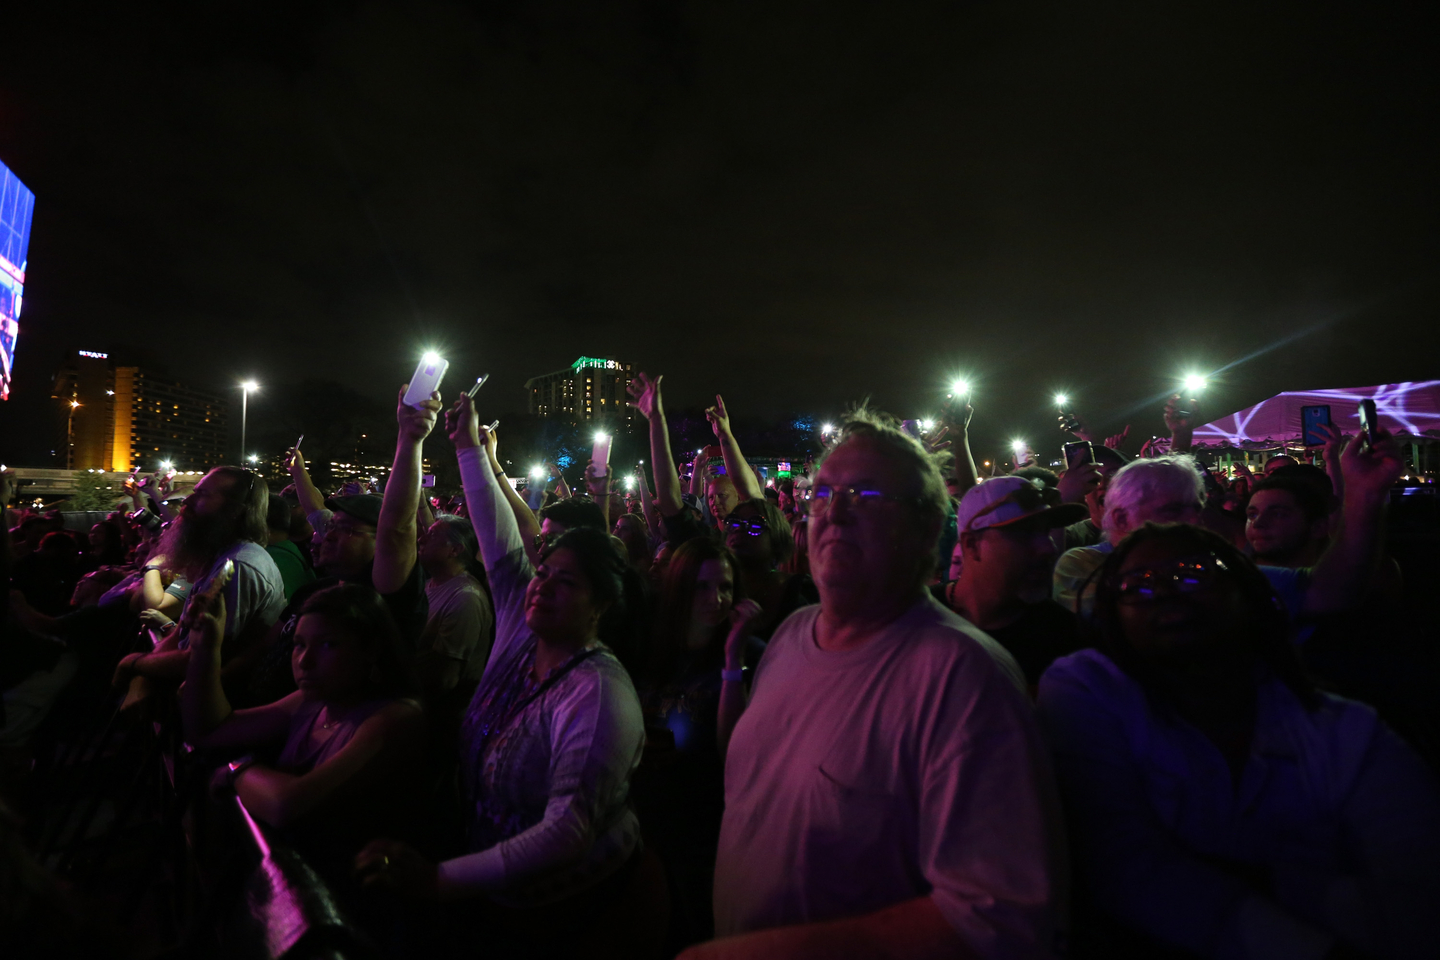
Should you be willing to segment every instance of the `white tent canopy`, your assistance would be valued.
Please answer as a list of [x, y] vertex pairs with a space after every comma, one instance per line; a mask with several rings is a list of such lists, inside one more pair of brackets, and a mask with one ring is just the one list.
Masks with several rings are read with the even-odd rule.
[[1301, 445], [1303, 441], [1302, 407], [1328, 404], [1332, 423], [1346, 433], [1353, 434], [1359, 431], [1359, 406], [1362, 399], [1373, 399], [1383, 427], [1401, 440], [1426, 442], [1440, 440], [1440, 380], [1364, 387], [1285, 392], [1260, 403], [1197, 428], [1194, 433], [1195, 446], [1202, 449], [1233, 448], [1265, 449]]

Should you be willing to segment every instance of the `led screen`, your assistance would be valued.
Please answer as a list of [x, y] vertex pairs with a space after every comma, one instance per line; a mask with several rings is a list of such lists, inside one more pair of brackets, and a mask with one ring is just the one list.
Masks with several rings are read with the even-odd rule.
[[4, 164], [0, 162], [0, 399], [8, 399], [12, 375], [27, 260], [27, 255], [34, 201], [34, 194], [25, 187]]

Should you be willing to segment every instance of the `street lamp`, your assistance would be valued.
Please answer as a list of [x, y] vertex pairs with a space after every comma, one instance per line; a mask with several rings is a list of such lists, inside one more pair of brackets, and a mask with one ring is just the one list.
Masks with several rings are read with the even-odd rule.
[[74, 469], [73, 464], [73, 419], [76, 409], [82, 404], [76, 399], [72, 398], [69, 402], [70, 409], [67, 420], [67, 469]]
[[248, 396], [250, 392], [258, 391], [259, 385], [253, 380], [246, 380], [239, 384], [242, 391], [242, 412], [241, 439], [240, 447], [243, 455], [243, 451], [246, 444], [246, 436], [248, 405]]

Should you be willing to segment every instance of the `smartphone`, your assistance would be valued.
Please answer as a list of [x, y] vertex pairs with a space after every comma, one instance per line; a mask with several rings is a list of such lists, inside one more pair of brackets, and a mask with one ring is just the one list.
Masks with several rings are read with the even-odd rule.
[[1216, 497], [1223, 498], [1225, 495], [1225, 489], [1219, 482], [1208, 467], [1202, 464], [1199, 465], [1204, 479], [1204, 487], [1207, 493], [1207, 499]]
[[1063, 444], [1063, 456], [1067, 469], [1072, 469], [1085, 464], [1092, 464], [1096, 462], [1092, 441], [1074, 441]]
[[423, 474], [421, 485], [424, 488], [434, 488], [436, 481], [436, 476], [432, 474]]
[[402, 402], [416, 408], [421, 402], [430, 399], [432, 393], [438, 390], [449, 365], [448, 361], [433, 354], [428, 354], [419, 361]]
[[299, 450], [304, 438], [303, 432], [298, 438], [294, 445], [293, 449]]
[[612, 438], [609, 434], [600, 433], [595, 436], [591, 457], [592, 463], [598, 471], [607, 471], [609, 462]]
[[1195, 407], [1198, 405], [1198, 399], [1193, 397], [1187, 400], [1180, 399], [1180, 395], [1176, 394], [1176, 416], [1180, 419], [1188, 420], [1193, 416]]
[[1365, 443], [1367, 447], [1373, 444], [1373, 436], [1380, 426], [1376, 406], [1373, 399], [1367, 398], [1361, 401], [1359, 407], [1359, 417], [1362, 430], [1365, 436]]
[[1073, 432], [1081, 428], [1081, 423], [1073, 412], [1067, 412], [1062, 409], [1059, 413], [1058, 420], [1060, 428], [1063, 432]]
[[1322, 446], [1327, 442], [1327, 438], [1315, 428], [1321, 425], [1331, 426], [1330, 405], [1315, 405], [1302, 407], [1303, 442], [1306, 447]]

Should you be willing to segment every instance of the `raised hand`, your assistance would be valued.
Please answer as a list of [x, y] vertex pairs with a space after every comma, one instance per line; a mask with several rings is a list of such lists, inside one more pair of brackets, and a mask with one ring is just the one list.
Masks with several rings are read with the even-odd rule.
[[1389, 433], [1377, 428], [1368, 444], [1363, 433], [1351, 439], [1340, 455], [1340, 464], [1344, 481], [1346, 499], [1357, 495], [1375, 503], [1388, 497], [1390, 488], [1403, 472], [1404, 462], [1397, 445]]
[[638, 372], [625, 387], [635, 409], [648, 421], [654, 417], [656, 413], [663, 410], [661, 387], [663, 375], [652, 379], [643, 372]]
[[934, 454], [951, 447], [952, 443], [944, 438], [948, 435], [950, 427], [942, 426], [928, 434], [921, 436], [920, 441], [928, 453]]
[[1165, 425], [1173, 433], [1184, 428], [1193, 428], [1200, 410], [1200, 402], [1199, 398], [1194, 398], [1190, 404], [1191, 408], [1188, 412], [1189, 416], [1183, 416], [1180, 408], [1181, 394], [1175, 392], [1167, 401], [1163, 414]]
[[711, 426], [717, 440], [723, 440], [724, 436], [730, 433], [730, 420], [722, 396], [717, 394], [715, 398], [716, 403], [705, 410], [705, 415]]
[[1065, 470], [1057, 483], [1062, 503], [1084, 503], [1086, 495], [1098, 487], [1102, 479], [1098, 466], [1093, 463], [1084, 463]]
[[1128, 423], [1123, 430], [1118, 434], [1106, 438], [1104, 442], [1104, 446], [1113, 450], [1119, 450], [1127, 439], [1130, 430], [1130, 426]]
[[415, 443], [423, 441], [434, 428], [443, 405], [438, 391], [432, 391], [431, 396], [413, 407], [403, 401], [409, 387], [408, 383], [401, 386], [398, 395], [396, 417], [401, 437]]
[[227, 614], [223, 590], [235, 573], [233, 561], [227, 560], [220, 573], [215, 576], [205, 590], [197, 593], [191, 597], [186, 605], [180, 624], [181, 631], [190, 635], [191, 643], [217, 653], [223, 641]]
[[[462, 392], [445, 415], [447, 434], [457, 450], [487, 446], [490, 438], [490, 431], [480, 424], [471, 399], [468, 395]], [[481, 434], [483, 430], [486, 439], [482, 442]]]
[[305, 462], [302, 454], [298, 446], [288, 450], [283, 461], [283, 466], [286, 471], [292, 474], [306, 471]]
[[744, 640], [748, 625], [762, 615], [762, 608], [754, 600], [746, 599], [735, 603], [729, 615], [730, 627], [725, 646], [725, 669], [739, 669], [743, 667]]

